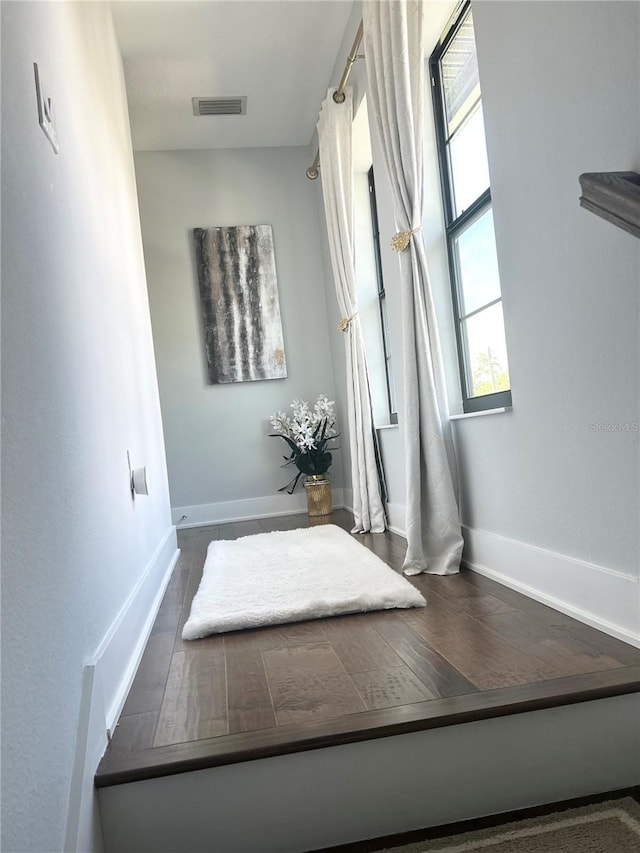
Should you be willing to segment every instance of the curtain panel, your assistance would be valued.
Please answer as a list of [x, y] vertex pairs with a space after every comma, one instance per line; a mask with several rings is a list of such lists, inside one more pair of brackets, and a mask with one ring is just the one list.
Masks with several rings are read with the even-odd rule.
[[399, 233], [393, 241], [399, 250], [402, 317], [405, 413], [403, 421], [406, 449], [406, 529], [408, 546], [403, 571], [408, 575], [427, 572], [443, 575], [459, 571], [463, 544], [457, 499], [457, 477], [439, 335], [428, 276], [422, 231], [423, 183], [424, 82], [425, 70], [423, 27], [423, 4], [418, 0], [363, 0], [364, 51], [368, 82], [368, 104], [381, 140], [386, 168], [392, 187], [396, 227]]
[[354, 532], [384, 532], [386, 525], [383, 497], [383, 489], [376, 434], [373, 419], [370, 389], [363, 338], [357, 307], [354, 244], [353, 174], [352, 159], [352, 130], [353, 110], [351, 89], [346, 89], [344, 102], [335, 104], [331, 89], [323, 102], [317, 127], [321, 168], [321, 177], [331, 262], [339, 308], [342, 318], [339, 329], [344, 336], [346, 359], [348, 426], [353, 494]]

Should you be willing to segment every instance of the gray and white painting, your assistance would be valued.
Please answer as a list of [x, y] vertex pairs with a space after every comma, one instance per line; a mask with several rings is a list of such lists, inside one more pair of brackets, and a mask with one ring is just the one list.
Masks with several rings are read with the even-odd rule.
[[282, 331], [271, 225], [219, 227], [193, 230], [204, 330], [205, 349], [209, 382], [215, 384], [283, 378], [287, 377]]

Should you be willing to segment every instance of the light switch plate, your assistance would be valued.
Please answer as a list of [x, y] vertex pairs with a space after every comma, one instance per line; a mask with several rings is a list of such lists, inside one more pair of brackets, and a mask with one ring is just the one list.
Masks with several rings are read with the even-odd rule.
[[41, 80], [37, 63], [34, 63], [34, 69], [39, 123], [43, 131], [47, 137], [55, 153], [59, 153], [59, 146], [54, 117], [52, 100], [48, 95], [44, 88]]

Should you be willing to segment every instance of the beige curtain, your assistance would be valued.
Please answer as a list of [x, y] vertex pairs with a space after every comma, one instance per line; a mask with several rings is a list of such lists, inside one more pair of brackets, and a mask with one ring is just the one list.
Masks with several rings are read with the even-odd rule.
[[459, 570], [463, 544], [457, 501], [457, 481], [440, 344], [427, 270], [421, 223], [423, 202], [423, 116], [425, 67], [423, 29], [423, 4], [418, 0], [363, 0], [364, 50], [368, 81], [368, 105], [382, 142], [386, 167], [393, 190], [396, 227], [409, 246], [400, 252], [405, 412], [403, 416], [406, 447], [406, 526], [408, 546], [404, 567], [406, 575], [424, 572], [451, 574]]
[[370, 391], [363, 337], [357, 310], [356, 286], [353, 237], [354, 232], [352, 146], [352, 92], [347, 88], [345, 101], [337, 105], [332, 98], [334, 90], [330, 90], [322, 106], [317, 127], [318, 131], [322, 186], [331, 261], [338, 303], [342, 318], [346, 360], [349, 439], [353, 492], [354, 532], [383, 532], [386, 525], [376, 436], [373, 420]]

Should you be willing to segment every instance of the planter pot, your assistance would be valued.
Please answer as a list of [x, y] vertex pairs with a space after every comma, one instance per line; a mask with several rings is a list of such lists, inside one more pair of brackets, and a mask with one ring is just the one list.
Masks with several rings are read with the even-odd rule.
[[325, 475], [312, 475], [306, 477], [304, 485], [306, 495], [308, 515], [312, 517], [331, 515], [333, 510], [332, 505], [331, 484]]

